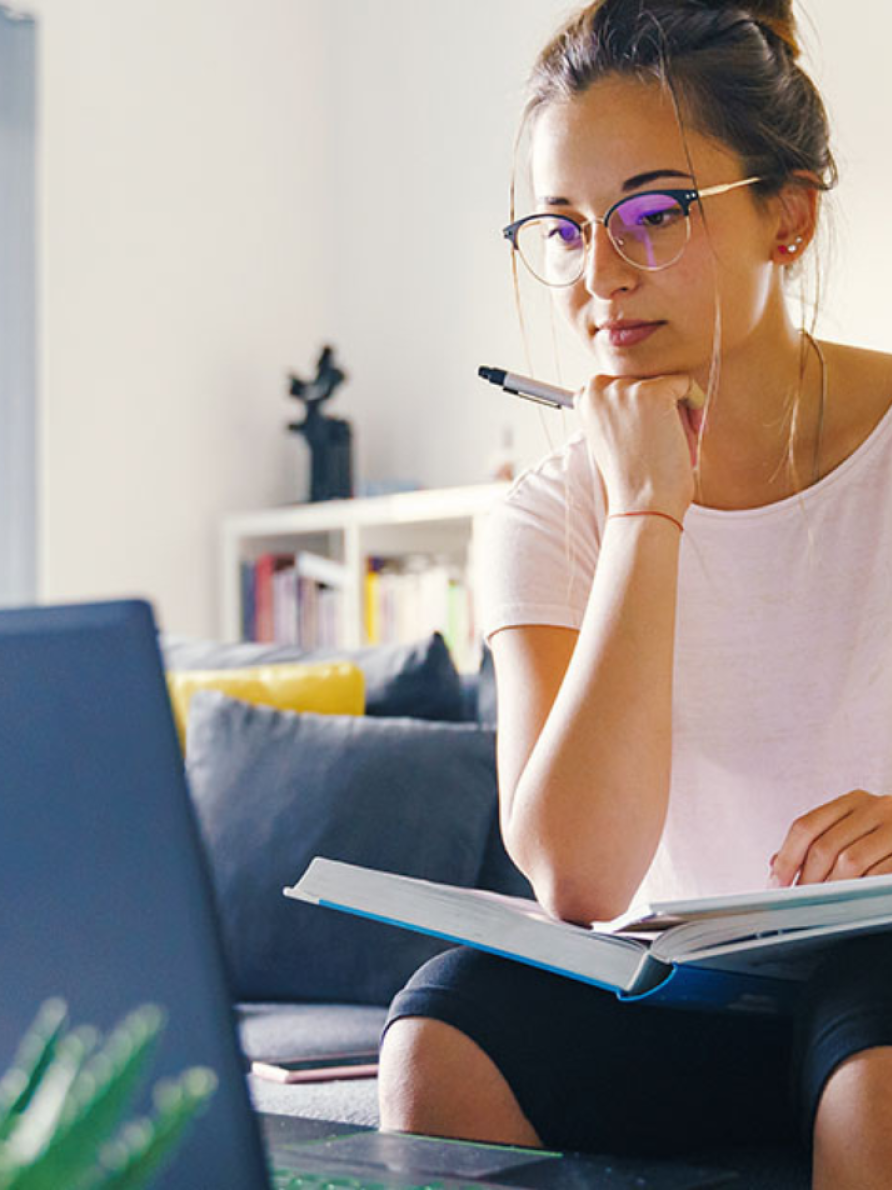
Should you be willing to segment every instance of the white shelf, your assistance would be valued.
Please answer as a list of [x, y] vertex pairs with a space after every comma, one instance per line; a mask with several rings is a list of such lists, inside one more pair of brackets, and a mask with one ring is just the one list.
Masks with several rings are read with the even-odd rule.
[[324, 502], [239, 513], [226, 517], [221, 525], [221, 634], [225, 640], [238, 640], [241, 629], [241, 599], [240, 562], [254, 559], [263, 552], [305, 548], [326, 554], [343, 562], [348, 572], [343, 629], [345, 647], [363, 645], [363, 589], [367, 559], [375, 554], [397, 557], [413, 554], [443, 555], [463, 565], [473, 588], [476, 568], [474, 542], [482, 518], [509, 486], [505, 482], [445, 489], [400, 493], [386, 496]]
[[377, 497], [327, 501], [314, 504], [292, 505], [229, 516], [224, 520], [224, 532], [245, 538], [278, 536], [342, 530], [350, 526], [369, 526], [463, 520], [473, 519], [509, 487], [504, 483], [489, 484], [401, 493]]

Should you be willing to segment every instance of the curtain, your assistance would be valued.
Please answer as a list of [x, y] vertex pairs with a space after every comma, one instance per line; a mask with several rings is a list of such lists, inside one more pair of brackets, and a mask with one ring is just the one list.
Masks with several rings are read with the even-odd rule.
[[36, 131], [36, 30], [34, 22], [0, 7], [0, 606], [34, 602], [37, 588], [36, 495]]

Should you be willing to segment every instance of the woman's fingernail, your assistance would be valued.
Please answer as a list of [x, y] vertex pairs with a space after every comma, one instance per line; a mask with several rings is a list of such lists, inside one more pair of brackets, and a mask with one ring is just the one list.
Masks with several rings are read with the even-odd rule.
[[772, 872], [769, 878], [768, 885], [768, 889], [778, 889], [783, 887], [782, 881], [776, 873]]

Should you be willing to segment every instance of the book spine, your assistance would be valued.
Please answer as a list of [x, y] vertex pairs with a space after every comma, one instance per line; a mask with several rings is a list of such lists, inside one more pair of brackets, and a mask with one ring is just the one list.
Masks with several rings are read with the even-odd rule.
[[254, 640], [263, 643], [271, 643], [273, 639], [273, 619], [272, 588], [273, 556], [265, 553], [256, 560], [254, 571], [255, 588], [254, 593], [255, 620], [254, 625]]
[[342, 647], [342, 641], [340, 628], [342, 621], [343, 595], [341, 590], [328, 587], [322, 587], [319, 594], [319, 638], [318, 645], [322, 648], [338, 648]]
[[241, 613], [240, 630], [241, 638], [246, 641], [253, 641], [255, 637], [255, 607], [254, 596], [255, 584], [253, 563], [244, 560], [240, 565], [241, 585]]
[[296, 628], [293, 604], [293, 587], [295, 572], [292, 567], [276, 571], [273, 576], [273, 611], [274, 639], [277, 644], [289, 645], [296, 644]]
[[367, 645], [375, 645], [381, 643], [380, 596], [380, 582], [379, 565], [376, 559], [369, 558], [365, 581], [364, 599], [365, 611], [365, 636]]
[[279, 572], [294, 567], [294, 556], [268, 553], [258, 557], [254, 567], [254, 639], [259, 642], [268, 643], [282, 643], [280, 633], [287, 638], [291, 631], [284, 626], [284, 609], [283, 604], [286, 598], [281, 585], [276, 582]]
[[655, 981], [647, 990], [617, 994], [621, 1000], [629, 1002], [645, 1002], [651, 1005], [683, 1009], [708, 1010], [755, 1015], [787, 1015], [793, 1011], [801, 989], [801, 982], [757, 975], [750, 973], [724, 971], [687, 964], [668, 966], [648, 957], [645, 969]]

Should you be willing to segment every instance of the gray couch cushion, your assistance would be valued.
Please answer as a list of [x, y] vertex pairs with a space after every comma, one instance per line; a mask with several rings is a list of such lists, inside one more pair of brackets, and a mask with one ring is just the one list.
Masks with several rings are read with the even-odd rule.
[[300, 715], [242, 703], [216, 692], [201, 692], [194, 697], [188, 727], [188, 774], [202, 832], [208, 848], [236, 999], [243, 1000], [294, 1000], [386, 1004], [416, 968], [445, 945], [426, 936], [285, 899], [281, 889], [299, 878], [315, 854], [457, 885], [476, 885], [495, 815], [494, 733], [472, 724], [427, 723], [416, 720]]
[[271, 1062], [323, 1054], [350, 1054], [377, 1050], [387, 1011], [383, 1006], [348, 1004], [321, 1004], [245, 1003], [237, 1006], [237, 1017], [241, 1047], [247, 1058]]
[[364, 672], [366, 690], [366, 714], [379, 717], [408, 717], [452, 722], [466, 719], [465, 702], [460, 679], [443, 637], [438, 633], [410, 644], [381, 645], [351, 650], [302, 650], [295, 646], [249, 643], [223, 643], [167, 634], [159, 638], [166, 668], [173, 670], [221, 669], [290, 662], [340, 659], [352, 661]]

